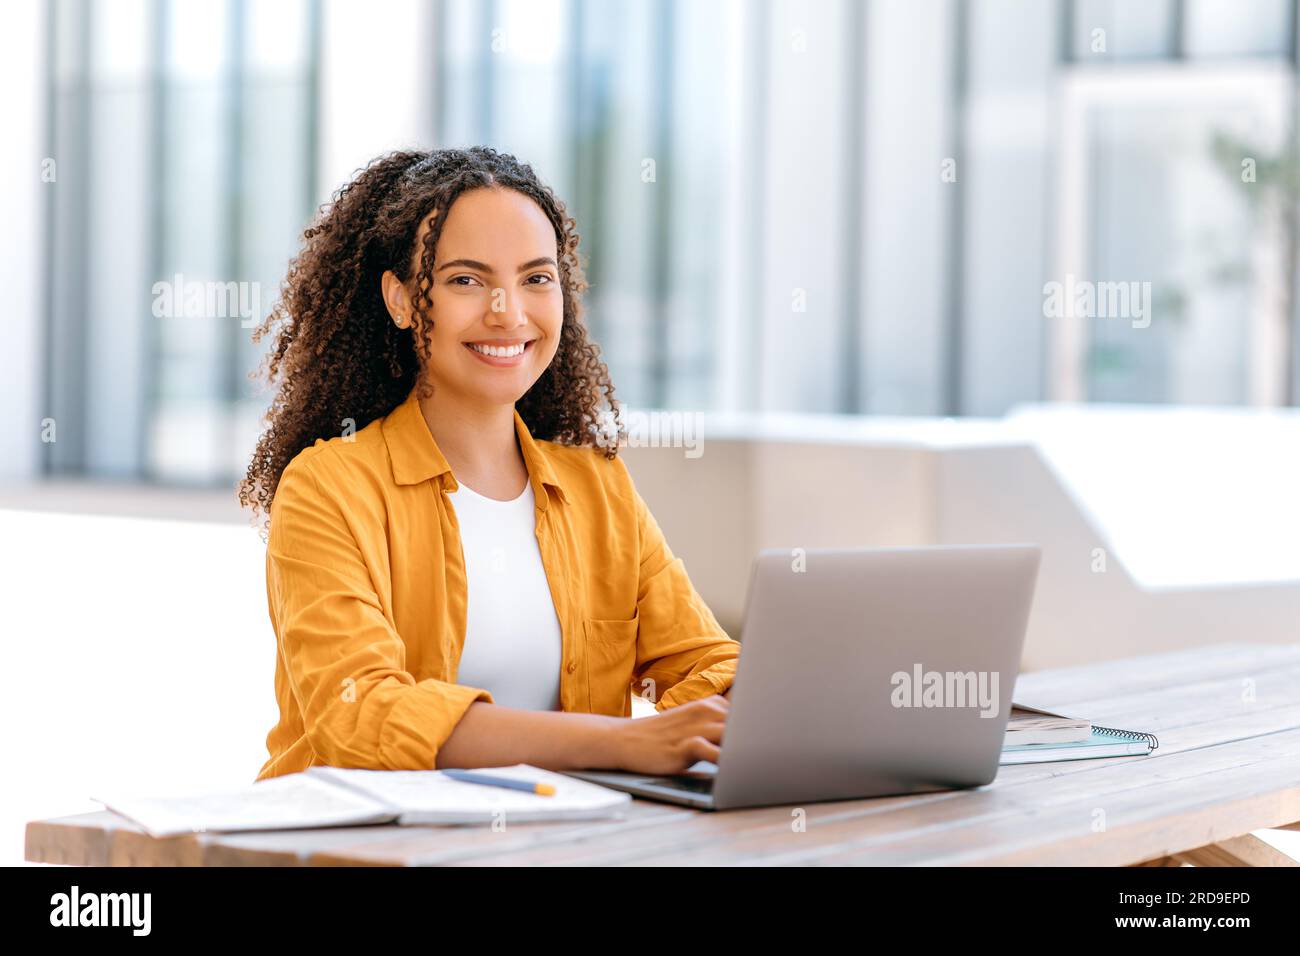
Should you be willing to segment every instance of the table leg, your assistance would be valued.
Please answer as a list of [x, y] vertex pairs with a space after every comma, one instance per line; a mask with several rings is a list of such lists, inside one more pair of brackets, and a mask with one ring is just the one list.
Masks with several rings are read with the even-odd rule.
[[1202, 847], [1197, 849], [1174, 854], [1175, 859], [1197, 866], [1288, 866], [1293, 867], [1300, 866], [1300, 862], [1281, 852], [1252, 834], [1247, 834]]

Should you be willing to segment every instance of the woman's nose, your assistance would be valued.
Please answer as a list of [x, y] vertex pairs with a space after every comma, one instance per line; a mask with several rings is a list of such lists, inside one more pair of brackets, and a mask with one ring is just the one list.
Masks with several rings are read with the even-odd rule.
[[488, 319], [490, 323], [503, 328], [511, 328], [528, 322], [521, 297], [512, 295], [503, 289], [495, 296], [489, 309]]

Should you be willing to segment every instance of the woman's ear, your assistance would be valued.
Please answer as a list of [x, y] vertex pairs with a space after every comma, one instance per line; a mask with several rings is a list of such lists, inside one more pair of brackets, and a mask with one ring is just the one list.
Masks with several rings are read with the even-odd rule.
[[405, 286], [392, 270], [386, 270], [381, 277], [382, 295], [391, 319], [400, 328], [411, 328], [414, 321], [414, 310], [411, 298]]

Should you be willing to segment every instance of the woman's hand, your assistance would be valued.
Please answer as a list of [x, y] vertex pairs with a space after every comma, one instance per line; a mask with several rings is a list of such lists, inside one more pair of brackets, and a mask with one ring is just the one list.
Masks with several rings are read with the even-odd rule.
[[716, 694], [667, 709], [653, 716], [627, 720], [614, 728], [616, 769], [653, 774], [668, 774], [681, 773], [700, 760], [718, 762], [729, 703], [725, 696]]

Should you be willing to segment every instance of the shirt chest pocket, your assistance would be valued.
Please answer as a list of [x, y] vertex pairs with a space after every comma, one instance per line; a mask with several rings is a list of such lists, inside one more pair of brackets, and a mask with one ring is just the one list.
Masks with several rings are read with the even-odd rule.
[[627, 620], [583, 618], [588, 693], [588, 712], [616, 716], [631, 716], [631, 683], [635, 667], [639, 624], [639, 614]]

